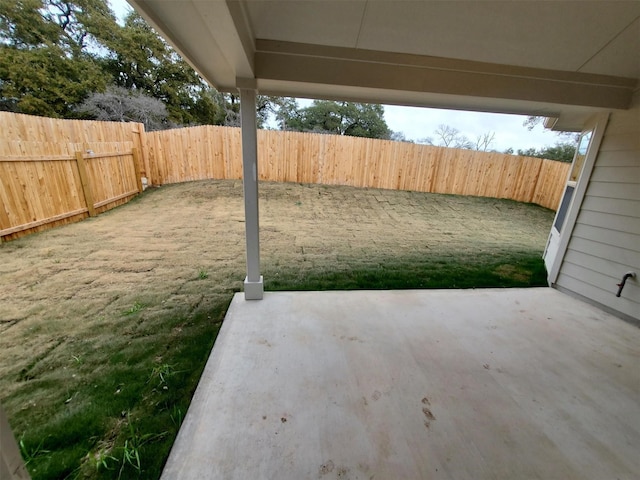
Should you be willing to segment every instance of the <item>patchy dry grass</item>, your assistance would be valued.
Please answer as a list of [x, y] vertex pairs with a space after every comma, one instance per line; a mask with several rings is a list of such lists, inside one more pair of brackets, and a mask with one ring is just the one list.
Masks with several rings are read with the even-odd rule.
[[[0, 245], [0, 399], [11, 420], [33, 478], [157, 478], [183, 418], [233, 292], [240, 290], [244, 273], [244, 224], [241, 182], [209, 181], [168, 186], [149, 191], [129, 204], [92, 219]], [[261, 184], [262, 262], [266, 289], [443, 288], [543, 285], [544, 269], [540, 257], [554, 213], [540, 207], [503, 200], [337, 187], [285, 184]]]

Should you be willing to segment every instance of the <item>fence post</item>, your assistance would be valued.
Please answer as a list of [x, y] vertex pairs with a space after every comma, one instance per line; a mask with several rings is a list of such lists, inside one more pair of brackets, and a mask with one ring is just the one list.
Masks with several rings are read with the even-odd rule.
[[530, 197], [527, 201], [529, 203], [533, 203], [536, 198], [537, 198], [538, 188], [540, 182], [541, 172], [544, 165], [544, 159], [539, 159], [537, 172], [535, 176], [535, 184]]
[[142, 194], [143, 188], [141, 176], [140, 161], [139, 149], [135, 147], [132, 149], [133, 163], [138, 191]]
[[143, 123], [137, 123], [137, 128], [132, 130], [134, 137], [137, 135], [137, 143], [134, 139], [134, 145], [137, 144], [139, 159], [138, 163], [140, 171], [140, 177], [143, 170], [147, 179], [147, 186], [152, 184], [151, 178], [149, 154], [148, 155], [147, 137], [144, 125]]
[[[9, 218], [4, 205], [0, 205], [0, 230], [2, 230], [11, 226]], [[0, 236], [0, 244], [4, 241], [6, 241], [4, 237], [5, 236]]]
[[81, 182], [82, 187], [85, 200], [89, 214], [91, 217], [96, 215], [94, 206], [93, 197], [87, 175], [85, 161], [82, 152], [78, 151], [75, 153], [76, 159], [76, 163]]

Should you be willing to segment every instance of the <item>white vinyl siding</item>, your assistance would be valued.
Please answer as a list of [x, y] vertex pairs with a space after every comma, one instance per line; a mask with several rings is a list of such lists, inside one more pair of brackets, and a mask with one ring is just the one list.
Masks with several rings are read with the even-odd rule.
[[[556, 283], [559, 287], [576, 293], [622, 314], [640, 320], [640, 91], [634, 97], [633, 107], [629, 111], [612, 112], [607, 126], [587, 189]], [[617, 285], [627, 271], [635, 271], [638, 277], [628, 280], [620, 298], [616, 297]]]

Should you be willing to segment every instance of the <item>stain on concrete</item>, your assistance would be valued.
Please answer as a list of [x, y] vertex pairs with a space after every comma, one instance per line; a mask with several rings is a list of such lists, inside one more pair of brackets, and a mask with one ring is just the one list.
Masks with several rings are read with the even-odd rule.
[[436, 418], [429, 407], [430, 407], [431, 404], [429, 399], [426, 396], [422, 398], [421, 402], [424, 406], [425, 405], [422, 409], [422, 413], [424, 414], [425, 418], [424, 424], [427, 429], [429, 429], [432, 422], [436, 420]]
[[319, 471], [320, 476], [322, 476], [326, 475], [330, 473], [334, 470], [335, 466], [332, 460], [329, 460], [320, 466]]
[[345, 467], [339, 467], [337, 471], [337, 476], [339, 479], [342, 478], [348, 478], [349, 469]]

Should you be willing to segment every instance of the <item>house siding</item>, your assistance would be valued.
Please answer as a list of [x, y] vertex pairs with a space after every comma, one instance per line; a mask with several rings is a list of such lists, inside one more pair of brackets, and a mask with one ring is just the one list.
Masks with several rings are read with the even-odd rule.
[[[555, 285], [564, 290], [575, 293], [611, 310], [640, 321], [640, 92], [636, 92], [631, 109], [612, 113], [610, 117], [581, 207]], [[635, 271], [638, 277], [628, 280], [620, 298], [615, 296], [621, 278], [627, 271]]]

